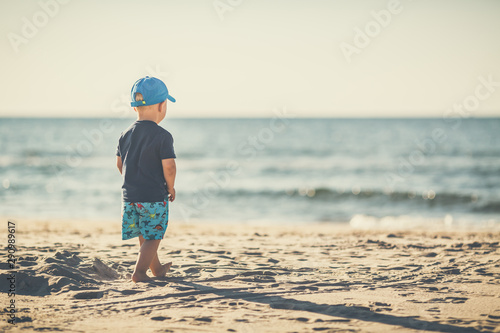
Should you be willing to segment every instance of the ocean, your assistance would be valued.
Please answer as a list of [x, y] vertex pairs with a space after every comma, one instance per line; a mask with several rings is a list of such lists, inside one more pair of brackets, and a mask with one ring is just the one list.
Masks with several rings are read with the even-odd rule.
[[[171, 205], [170, 221], [210, 223], [214, 221], [233, 223], [348, 223], [359, 228], [390, 227], [444, 227], [497, 228], [500, 224], [500, 119], [299, 119], [295, 118], [243, 119], [168, 119], [160, 124], [172, 133], [177, 159], [176, 200]], [[120, 220], [121, 177], [115, 165], [115, 150], [119, 136], [135, 119], [106, 119], [0, 118], [0, 216], [7, 218], [43, 218]]]

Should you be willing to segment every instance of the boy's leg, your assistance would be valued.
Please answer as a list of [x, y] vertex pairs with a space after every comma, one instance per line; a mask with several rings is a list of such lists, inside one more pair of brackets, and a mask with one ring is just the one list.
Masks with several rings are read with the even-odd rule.
[[137, 203], [135, 206], [140, 216], [139, 221], [140, 232], [139, 239], [141, 245], [135, 269], [131, 279], [135, 282], [150, 280], [146, 273], [149, 266], [155, 276], [165, 276], [166, 272], [170, 269], [171, 263], [161, 265], [157, 255], [157, 251], [159, 244], [163, 238], [165, 231], [168, 226], [168, 201], [161, 202], [151, 202]]
[[154, 258], [157, 254], [157, 250], [161, 240], [144, 240], [144, 241], [140, 248], [138, 258], [136, 264], [135, 269], [132, 275], [132, 280], [135, 282], [146, 281], [150, 279], [146, 273]]
[[[172, 264], [172, 262], [162, 265], [159, 260], [158, 255], [156, 251], [154, 258], [153, 258], [149, 267], [151, 270], [154, 276], [158, 277], [163, 276], [168, 272]], [[140, 246], [142, 246], [145, 240], [143, 236], [141, 234], [139, 237]]]

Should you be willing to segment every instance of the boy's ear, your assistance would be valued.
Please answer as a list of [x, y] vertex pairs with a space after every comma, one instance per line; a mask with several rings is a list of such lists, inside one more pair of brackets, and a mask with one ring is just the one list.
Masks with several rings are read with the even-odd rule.
[[162, 112], [163, 104], [167, 102], [165, 101], [164, 101], [158, 104], [158, 111], [161, 113]]

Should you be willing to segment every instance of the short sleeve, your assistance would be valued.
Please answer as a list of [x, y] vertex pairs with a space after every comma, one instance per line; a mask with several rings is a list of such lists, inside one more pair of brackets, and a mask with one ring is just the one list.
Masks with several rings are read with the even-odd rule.
[[116, 156], [121, 156], [120, 149], [120, 147], [118, 143], [116, 150]]
[[167, 132], [162, 136], [162, 138], [160, 146], [160, 157], [162, 160], [165, 159], [176, 158], [176, 157], [173, 144], [173, 138], [171, 134]]

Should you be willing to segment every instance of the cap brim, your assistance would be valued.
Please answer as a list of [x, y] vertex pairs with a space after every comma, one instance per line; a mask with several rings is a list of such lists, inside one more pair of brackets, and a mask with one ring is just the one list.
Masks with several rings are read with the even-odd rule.
[[167, 95], [167, 99], [174, 103], [176, 102], [176, 99], [169, 95]]

